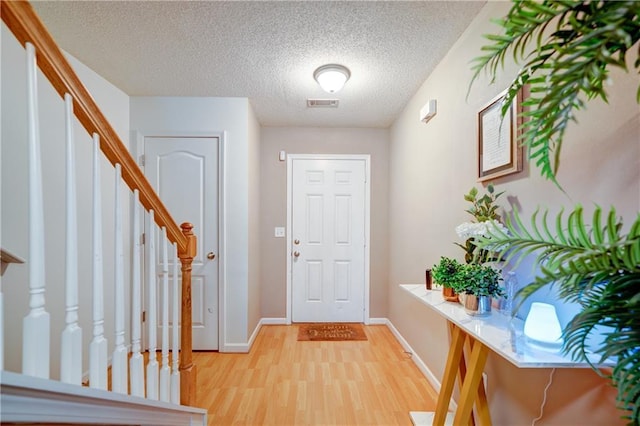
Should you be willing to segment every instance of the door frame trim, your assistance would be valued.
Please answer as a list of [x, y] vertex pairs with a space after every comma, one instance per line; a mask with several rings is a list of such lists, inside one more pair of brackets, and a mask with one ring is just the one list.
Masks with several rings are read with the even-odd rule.
[[[226, 272], [227, 247], [226, 240], [226, 178], [226, 143], [227, 131], [214, 132], [208, 131], [203, 132], [185, 131], [147, 131], [133, 130], [129, 133], [131, 138], [130, 147], [131, 153], [139, 167], [144, 171], [144, 166], [139, 163], [140, 156], [144, 154], [144, 141], [146, 137], [218, 138], [218, 247], [218, 313], [218, 350], [223, 351], [226, 333], [225, 316], [226, 308], [225, 297], [227, 285]], [[133, 191], [130, 195], [130, 220], [133, 220]], [[143, 342], [146, 346], [146, 336], [145, 327], [142, 327]], [[144, 271], [144, 250], [141, 261], [141, 271]], [[131, 235], [131, 248], [133, 245], [135, 236]], [[145, 298], [143, 296], [143, 309]], [[146, 280], [142, 280], [143, 285]]]
[[287, 198], [286, 243], [286, 324], [292, 324], [292, 243], [291, 239], [292, 231], [292, 223], [293, 219], [292, 215], [293, 167], [293, 161], [298, 160], [360, 160], [365, 162], [365, 210], [364, 214], [365, 225], [364, 281], [364, 310], [363, 314], [364, 324], [370, 324], [370, 227], [371, 191], [370, 184], [371, 180], [370, 155], [366, 154], [287, 154]]

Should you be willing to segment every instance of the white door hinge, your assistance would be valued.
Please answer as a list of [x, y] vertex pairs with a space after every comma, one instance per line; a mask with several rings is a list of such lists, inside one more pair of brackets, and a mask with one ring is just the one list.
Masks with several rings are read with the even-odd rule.
[[145, 155], [140, 155], [139, 158], [139, 165], [144, 167], [145, 165]]

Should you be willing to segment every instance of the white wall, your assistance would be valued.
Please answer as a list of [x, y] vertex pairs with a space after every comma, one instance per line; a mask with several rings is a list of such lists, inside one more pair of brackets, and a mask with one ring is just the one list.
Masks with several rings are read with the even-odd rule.
[[[0, 241], [3, 247], [28, 260], [27, 230], [26, 63], [24, 50], [3, 23], [2, 28], [2, 133], [1, 158], [2, 162], [1, 223]], [[45, 222], [47, 309], [51, 314], [51, 377], [59, 378], [60, 335], [64, 327], [64, 202], [65, 198], [64, 185], [64, 103], [40, 72], [39, 75], [40, 132], [42, 147]], [[83, 330], [83, 342], [86, 348], [92, 336], [91, 317], [91, 243], [91, 156], [92, 151], [91, 138], [77, 122], [75, 126], [77, 189], [79, 250], [80, 324]], [[22, 319], [28, 311], [28, 265], [10, 265], [2, 277], [2, 290], [5, 295], [5, 325], [11, 325], [5, 328], [5, 368], [12, 371], [21, 371]], [[129, 97], [73, 58], [68, 56], [73, 67], [124, 143], [128, 146], [129, 114]], [[113, 168], [104, 157], [101, 164], [104, 231], [105, 334], [113, 350], [113, 218], [114, 178]], [[128, 213], [129, 199], [124, 196], [124, 232], [128, 234], [129, 226]], [[85, 352], [83, 361], [85, 372], [88, 365], [88, 356]], [[125, 257], [129, 254], [128, 238], [125, 238]], [[125, 280], [129, 279], [129, 269], [126, 265]]]
[[248, 324], [247, 332], [249, 336], [254, 332], [262, 316], [260, 303], [262, 290], [261, 279], [261, 258], [260, 212], [261, 174], [260, 155], [261, 147], [260, 143], [261, 129], [251, 106], [248, 110], [247, 124], [248, 132], [248, 160], [249, 164], [248, 169], [249, 174], [248, 189], [249, 215], [248, 228], [248, 270]]
[[[390, 255], [389, 318], [438, 378], [443, 373], [448, 347], [448, 340], [444, 321], [399, 289], [399, 283], [424, 283], [424, 270], [437, 262], [441, 255], [463, 259], [463, 251], [452, 243], [459, 240], [454, 230], [456, 225], [471, 218], [463, 211], [468, 207], [462, 196], [473, 186], [482, 187], [476, 181], [477, 112], [490, 100], [505, 88], [518, 66], [507, 61], [507, 70], [493, 87], [479, 80], [466, 100], [467, 89], [471, 78], [470, 61], [481, 53], [482, 35], [499, 29], [488, 18], [505, 16], [511, 3], [490, 1], [418, 91], [391, 128], [390, 169]], [[538, 169], [526, 166], [523, 172], [494, 181], [498, 191], [506, 191], [500, 203], [507, 212], [516, 207], [526, 219], [538, 206], [549, 207], [554, 214], [563, 206], [568, 209], [581, 202], [589, 212], [596, 203], [606, 208], [613, 204], [628, 223], [634, 220], [640, 208], [640, 129], [639, 108], [635, 98], [638, 82], [636, 73], [613, 72], [610, 93], [610, 105], [595, 100], [578, 117], [579, 124], [572, 124], [567, 133], [558, 177], [568, 195], [540, 177]], [[556, 371], [542, 422], [553, 425], [582, 424], [618, 424], [621, 413], [614, 408], [615, 389], [589, 369]], [[487, 369], [492, 418], [496, 425], [529, 424], [537, 416], [549, 370], [518, 370], [498, 357], [490, 356]], [[418, 111], [430, 99], [438, 99], [438, 114], [427, 124], [418, 122]], [[560, 305], [550, 294], [543, 296], [557, 305], [566, 317], [570, 309]], [[530, 271], [518, 270], [521, 282], [525, 284]]]
[[219, 350], [234, 350], [234, 346], [247, 344], [248, 339], [249, 243], [249, 158], [250, 154], [249, 141], [249, 112], [250, 106], [246, 98], [167, 97], [131, 97], [130, 113], [131, 130], [146, 134], [160, 133], [189, 134], [205, 134], [225, 132], [225, 173], [226, 197], [224, 201], [226, 212], [225, 232], [226, 242], [226, 260], [220, 259], [226, 266], [226, 285], [224, 305], [224, 329], [219, 330], [223, 340]]

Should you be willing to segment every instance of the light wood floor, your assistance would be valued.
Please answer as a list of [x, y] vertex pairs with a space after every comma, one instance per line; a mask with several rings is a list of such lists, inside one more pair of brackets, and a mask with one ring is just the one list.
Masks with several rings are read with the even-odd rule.
[[437, 395], [386, 326], [364, 326], [369, 341], [325, 342], [297, 341], [298, 325], [286, 326], [263, 326], [249, 354], [194, 353], [194, 361], [197, 366], [197, 406], [208, 409], [209, 425], [410, 425], [409, 411], [434, 411]]

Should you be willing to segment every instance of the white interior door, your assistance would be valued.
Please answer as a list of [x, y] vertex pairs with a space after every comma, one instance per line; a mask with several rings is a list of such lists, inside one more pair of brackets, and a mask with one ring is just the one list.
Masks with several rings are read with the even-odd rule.
[[364, 322], [365, 300], [365, 160], [293, 159], [292, 164], [292, 188], [291, 276], [292, 321], [297, 322]]
[[[190, 221], [194, 226], [194, 232], [197, 238], [197, 254], [192, 265], [192, 295], [193, 349], [202, 350], [218, 350], [218, 344], [218, 233], [218, 151], [219, 137], [144, 137], [145, 174], [177, 224]], [[161, 240], [156, 237], [157, 261], [161, 261]], [[160, 264], [155, 269], [161, 274]], [[168, 271], [173, 272], [172, 261]], [[161, 303], [157, 311], [160, 317]], [[158, 291], [158, 302], [162, 292]]]

